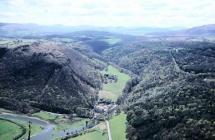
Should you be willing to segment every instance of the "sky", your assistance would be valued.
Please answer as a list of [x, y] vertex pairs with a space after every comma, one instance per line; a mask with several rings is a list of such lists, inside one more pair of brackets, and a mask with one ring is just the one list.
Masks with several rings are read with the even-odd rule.
[[215, 24], [215, 0], [0, 0], [0, 22], [19, 23], [33, 23], [45, 25], [50, 25], [57, 24], [75, 26], [80, 25], [103, 26], [113, 26], [136, 27], [189, 27], [202, 25], [209, 24]]

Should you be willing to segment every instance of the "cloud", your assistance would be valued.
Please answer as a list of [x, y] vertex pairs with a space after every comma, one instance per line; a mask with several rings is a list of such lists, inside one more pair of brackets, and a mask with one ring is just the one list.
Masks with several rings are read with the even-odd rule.
[[0, 20], [3, 22], [13, 22], [28, 23], [51, 24], [78, 25], [85, 25], [108, 26], [157, 26], [161, 27], [180, 26], [196, 26], [198, 25], [215, 23], [215, 12], [213, 12], [215, 8], [215, 0], [159, 0], [94, 0], [0, 0]]

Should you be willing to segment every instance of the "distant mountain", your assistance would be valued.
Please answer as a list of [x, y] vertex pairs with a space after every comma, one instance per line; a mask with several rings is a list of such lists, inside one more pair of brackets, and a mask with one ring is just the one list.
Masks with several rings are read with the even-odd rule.
[[186, 29], [177, 27], [173, 28], [169, 28], [149, 27], [107, 27], [85, 26], [72, 26], [54, 25], [46, 26], [48, 25], [27, 24], [5, 23], [0, 23], [0, 36], [3, 37], [41, 37], [53, 35], [62, 35], [60, 36], [67, 35], [64, 37], [68, 37], [68, 35], [79, 35], [83, 33], [87, 36], [90, 34], [91, 35], [95, 33], [98, 35], [98, 32], [102, 37], [103, 32], [105, 34], [111, 33], [123, 35], [144, 36], [144, 35], [161, 36], [215, 36], [215, 24], [205, 25]]
[[148, 35], [164, 36], [215, 36], [215, 24], [211, 24], [209, 25], [205, 25], [191, 28], [187, 29], [185, 29], [177, 31], [169, 31], [161, 32], [149, 33]]
[[81, 31], [98, 31], [115, 33], [119, 34], [134, 35], [143, 35], [155, 32], [175, 31], [175, 30], [180, 29], [182, 28], [168, 28], [148, 27], [106, 27], [86, 26], [72, 26], [54, 25], [47, 26], [47, 25], [27, 24], [7, 23], [0, 23], [0, 36], [7, 37], [35, 37], [47, 35], [51, 35], [56, 34], [60, 35], [74, 32]]
[[204, 35], [209, 36], [215, 36], [215, 24], [210, 24], [212, 25], [207, 25], [196, 27], [182, 31], [182, 34], [188, 35], [201, 36], [203, 35], [206, 36]]
[[115, 29], [109, 30], [111, 32], [124, 34], [133, 35], [138, 35], [136, 36], [142, 35], [140, 36], [155, 32], [163, 32], [170, 31], [168, 32], [173, 31], [175, 31], [179, 29], [182, 29], [180, 28], [167, 28], [151, 27], [141, 27], [137, 28], [120, 28], [113, 30]]
[[59, 25], [46, 26], [42, 25], [32, 24], [25, 24], [7, 23], [0, 23], [0, 36], [7, 37], [28, 37], [41, 36], [53, 34], [61, 34], [68, 33], [72, 31], [77, 31], [80, 29], [72, 28], [71, 30], [71, 28]]

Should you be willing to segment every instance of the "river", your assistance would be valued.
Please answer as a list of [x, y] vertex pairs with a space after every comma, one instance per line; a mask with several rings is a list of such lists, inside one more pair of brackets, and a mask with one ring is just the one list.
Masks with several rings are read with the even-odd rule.
[[7, 113], [2, 113], [1, 115], [0, 113], [0, 118], [2, 118], [14, 121], [20, 121], [29, 122], [29, 121], [33, 124], [39, 125], [43, 127], [44, 129], [39, 133], [31, 137], [31, 140], [51, 140], [52, 138], [53, 133], [55, 126], [56, 125], [51, 124], [48, 122], [35, 117], [31, 117], [24, 115], [13, 114]]

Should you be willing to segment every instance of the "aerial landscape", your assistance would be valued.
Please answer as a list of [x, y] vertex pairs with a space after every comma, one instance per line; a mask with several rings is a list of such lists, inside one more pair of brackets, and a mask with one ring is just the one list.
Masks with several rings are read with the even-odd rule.
[[0, 140], [215, 140], [215, 11], [215, 0], [159, 0], [116, 0], [60, 0], [1, 0], [0, 5]]

